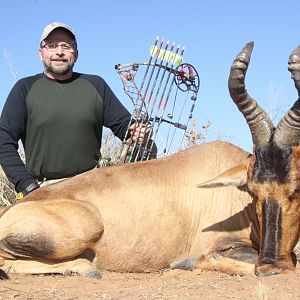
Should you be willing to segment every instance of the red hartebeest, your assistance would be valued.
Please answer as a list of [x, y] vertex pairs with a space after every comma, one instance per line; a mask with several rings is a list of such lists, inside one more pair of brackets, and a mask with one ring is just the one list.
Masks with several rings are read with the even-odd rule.
[[[267, 115], [248, 94], [245, 88], [245, 77], [254, 43], [249, 43], [233, 61], [229, 78], [229, 88], [231, 96], [245, 118], [250, 128], [254, 147], [253, 155], [227, 142], [206, 143], [162, 159], [92, 170], [59, 183], [38, 189], [27, 196], [25, 201], [7, 209], [0, 218], [0, 254], [3, 270], [10, 272], [29, 273], [56, 273], [75, 272], [88, 276], [99, 277], [101, 269], [125, 272], [148, 272], [169, 267], [187, 269], [199, 268], [216, 270], [233, 274], [243, 274], [255, 271], [256, 275], [270, 275], [294, 269], [295, 261], [293, 250], [299, 238], [300, 188], [300, 149], [299, 145], [300, 129], [300, 100], [296, 102], [275, 128]], [[300, 46], [290, 55], [289, 66], [299, 96], [300, 92]]]

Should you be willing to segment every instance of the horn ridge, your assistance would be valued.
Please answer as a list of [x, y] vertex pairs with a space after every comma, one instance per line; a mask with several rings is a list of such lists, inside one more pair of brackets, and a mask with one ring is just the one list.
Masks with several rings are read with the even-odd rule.
[[288, 65], [288, 69], [291, 73], [291, 77], [294, 81], [294, 83], [298, 93], [298, 97], [300, 98], [300, 44], [291, 54], [289, 58]]
[[300, 133], [300, 103], [299, 99], [298, 99], [293, 106], [285, 115], [281, 120], [277, 126], [274, 135], [274, 141], [279, 147], [283, 148], [287, 146], [295, 146], [299, 145]]
[[273, 130], [274, 126], [271, 120], [264, 110], [259, 106], [257, 102], [248, 95], [245, 85], [245, 76], [249, 65], [252, 52], [254, 46], [254, 42], [248, 42], [242, 50], [236, 57], [232, 64], [228, 81], [228, 85], [230, 94], [232, 99], [244, 116], [250, 129], [252, 140], [254, 145], [260, 147], [265, 146], [269, 141], [272, 135]]
[[291, 77], [293, 80], [298, 93], [298, 100], [294, 104], [291, 109], [288, 110], [277, 126], [274, 135], [274, 141], [278, 146], [282, 148], [286, 146], [295, 146], [299, 145], [300, 133], [300, 72], [300, 44], [291, 54], [289, 58], [288, 65], [288, 69], [291, 73]]

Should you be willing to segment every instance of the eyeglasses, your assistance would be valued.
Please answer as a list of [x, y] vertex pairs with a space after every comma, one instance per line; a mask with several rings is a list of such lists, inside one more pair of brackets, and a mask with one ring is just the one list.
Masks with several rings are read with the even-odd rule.
[[75, 50], [75, 46], [74, 44], [62, 43], [47, 43], [43, 45], [42, 44], [41, 48], [45, 48], [49, 51], [51, 52], [55, 52], [58, 48], [60, 46], [64, 51], [73, 53]]

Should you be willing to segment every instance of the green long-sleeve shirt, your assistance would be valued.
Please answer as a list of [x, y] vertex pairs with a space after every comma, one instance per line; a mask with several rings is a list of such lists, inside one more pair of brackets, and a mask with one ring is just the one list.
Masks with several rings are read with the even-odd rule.
[[[25, 78], [17, 82], [9, 95], [2, 112], [0, 120], [0, 162], [7, 176], [15, 185], [17, 191], [21, 191], [36, 178], [58, 179], [75, 175], [95, 167], [99, 158], [103, 126], [109, 127], [118, 138], [124, 139], [131, 116], [119, 101], [104, 80], [99, 76], [74, 73], [72, 78], [64, 81], [51, 80], [43, 74], [38, 74], [34, 76]], [[25, 149], [26, 161], [26, 168], [22, 163], [17, 152], [18, 142], [21, 138]]]

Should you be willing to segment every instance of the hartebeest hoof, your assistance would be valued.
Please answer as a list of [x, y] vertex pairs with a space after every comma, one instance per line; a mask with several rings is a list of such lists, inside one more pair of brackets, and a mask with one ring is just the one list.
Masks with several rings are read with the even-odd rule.
[[176, 269], [189, 270], [193, 270], [195, 267], [198, 259], [197, 258], [192, 256], [182, 260], [176, 261], [170, 264], [171, 269]]
[[87, 277], [97, 279], [102, 279], [102, 275], [100, 271], [96, 270], [89, 271], [82, 273], [75, 273], [71, 271], [73, 270], [68, 269], [62, 274], [65, 276], [72, 276], [74, 274], [78, 274], [84, 277]]
[[97, 270], [92, 270], [94, 271], [90, 271], [82, 274], [82, 276], [96, 279], [100, 279], [98, 280], [102, 279], [102, 276], [101, 272]]
[[9, 279], [9, 277], [6, 272], [1, 269], [0, 270], [0, 280], [4, 280]]

